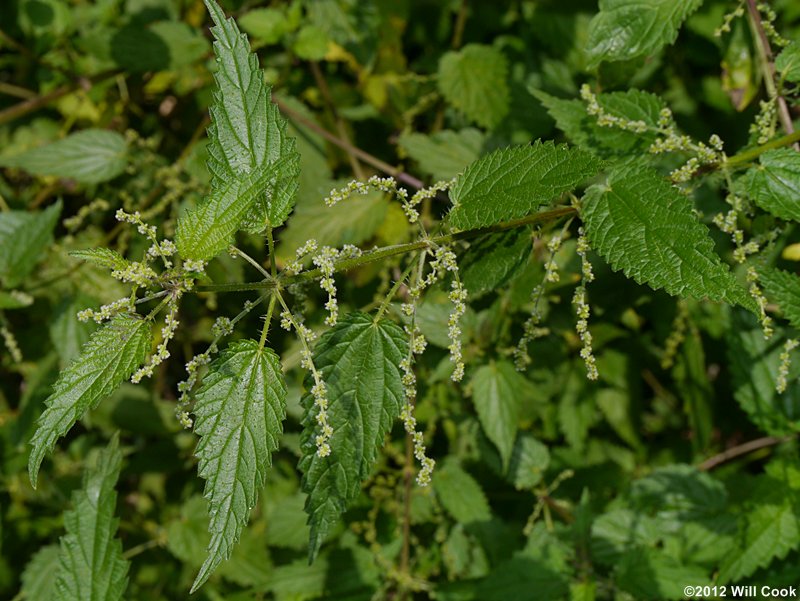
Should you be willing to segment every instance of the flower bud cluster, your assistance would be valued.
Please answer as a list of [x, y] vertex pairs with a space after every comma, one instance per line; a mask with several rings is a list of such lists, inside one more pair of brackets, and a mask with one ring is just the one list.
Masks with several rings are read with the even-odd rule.
[[528, 345], [536, 339], [549, 335], [549, 329], [539, 325], [542, 318], [539, 305], [544, 294], [546, 283], [558, 283], [560, 279], [558, 271], [558, 266], [555, 260], [555, 256], [562, 244], [566, 229], [553, 234], [547, 244], [548, 257], [544, 264], [545, 272], [542, 282], [533, 288], [530, 296], [533, 306], [531, 313], [523, 325], [523, 334], [514, 350], [514, 361], [517, 371], [523, 371], [532, 362], [528, 350]]
[[730, 235], [733, 242], [736, 247], [733, 254], [735, 260], [741, 264], [745, 262], [747, 256], [758, 252], [760, 247], [757, 241], [753, 240], [744, 243], [744, 231], [738, 227], [738, 219], [740, 211], [734, 208], [726, 213], [719, 213], [713, 217], [713, 222], [721, 231]]
[[780, 364], [776, 384], [776, 391], [781, 394], [785, 392], [788, 384], [788, 376], [791, 365], [791, 352], [800, 345], [799, 341], [795, 339], [787, 339], [780, 357]]
[[150, 239], [156, 244], [157, 227], [146, 224], [142, 219], [140, 212], [136, 211], [132, 213], [128, 213], [122, 209], [118, 209], [115, 215], [116, 221], [129, 223], [137, 226], [137, 231], [142, 235]]
[[337, 292], [333, 275], [335, 268], [335, 262], [339, 257], [339, 251], [332, 247], [328, 246], [323, 246], [312, 258], [313, 264], [318, 267], [323, 276], [320, 280], [320, 286], [323, 291], [327, 292], [328, 298], [325, 307], [328, 313], [325, 319], [326, 325], [332, 326], [336, 324], [338, 319], [338, 309]]
[[588, 379], [595, 380], [599, 377], [592, 346], [592, 336], [588, 329], [588, 319], [590, 315], [590, 308], [586, 298], [586, 284], [594, 280], [594, 275], [587, 255], [590, 248], [582, 227], [580, 227], [576, 253], [581, 257], [582, 271], [582, 281], [575, 291], [572, 302], [575, 307], [578, 318], [576, 325], [576, 330], [583, 344], [580, 354], [585, 363]]
[[[172, 268], [172, 261], [168, 258], [173, 256], [177, 251], [177, 246], [170, 240], [166, 239], [159, 242], [153, 243], [146, 253], [149, 260], [154, 260], [160, 257], [164, 260], [165, 268]], [[186, 269], [185, 264], [184, 267]]]
[[198, 372], [201, 367], [210, 363], [212, 355], [218, 351], [216, 344], [212, 344], [205, 352], [195, 355], [185, 366], [188, 378], [178, 383], [177, 388], [180, 394], [178, 400], [176, 408], [176, 416], [181, 424], [185, 429], [190, 429], [193, 423], [188, 410], [190, 402], [190, 394], [197, 383], [199, 376]]
[[771, 42], [776, 46], [781, 48], [789, 45], [790, 41], [779, 34], [774, 25], [777, 18], [777, 15], [773, 8], [766, 2], [761, 2], [757, 5], [757, 9], [761, 15], [762, 18], [761, 23], [763, 30]]
[[[423, 188], [417, 191], [408, 202], [403, 202], [403, 209], [408, 219], [409, 223], [413, 224], [417, 222], [419, 218], [419, 213], [416, 207], [424, 201], [435, 197], [440, 192], [446, 191], [455, 184], [456, 179], [440, 181], [429, 187]], [[401, 198], [401, 201], [405, 200]]]
[[765, 338], [769, 338], [773, 335], [772, 320], [766, 313], [767, 299], [758, 285], [759, 277], [757, 272], [754, 267], [750, 266], [747, 271], [747, 280], [750, 285], [749, 290], [750, 295], [754, 299], [758, 306], [761, 326]]
[[119, 313], [124, 312], [134, 312], [134, 301], [130, 296], [126, 296], [106, 305], [102, 305], [97, 311], [90, 308], [83, 309], [77, 313], [77, 319], [82, 322], [92, 320], [98, 323], [108, 320]]
[[124, 269], [111, 271], [111, 276], [124, 283], [132, 283], [138, 287], [147, 287], [156, 279], [157, 275], [155, 271], [144, 262], [127, 261]]
[[737, 18], [741, 18], [745, 13], [744, 0], [740, 0], [739, 4], [735, 10], [725, 14], [722, 25], [714, 31], [714, 37], [721, 37], [723, 33], [731, 33], [731, 23]]
[[435, 461], [427, 456], [423, 434], [416, 429], [417, 422], [414, 413], [414, 406], [416, 398], [416, 377], [413, 370], [413, 363], [414, 355], [423, 354], [427, 344], [424, 337], [415, 324], [415, 310], [411, 322], [412, 326], [405, 326], [404, 330], [409, 337], [409, 355], [401, 361], [399, 366], [403, 374], [402, 379], [405, 401], [400, 416], [405, 430], [412, 438], [414, 446], [414, 456], [419, 461], [421, 468], [415, 481], [421, 486], [426, 486], [430, 483]]
[[104, 211], [110, 207], [110, 203], [106, 200], [101, 198], [97, 198], [90, 202], [89, 204], [81, 206], [77, 213], [74, 215], [64, 219], [62, 223], [67, 230], [74, 233], [84, 222], [88, 216], [94, 213]]
[[132, 383], [137, 384], [146, 377], [152, 377], [155, 368], [171, 356], [167, 348], [168, 344], [173, 338], [180, 322], [176, 319], [178, 311], [179, 301], [181, 294], [180, 289], [171, 296], [168, 305], [168, 310], [165, 320], [164, 325], [161, 330], [162, 339], [155, 352], [144, 366], [135, 372], [131, 378]]
[[455, 382], [460, 382], [463, 378], [465, 369], [462, 350], [462, 331], [460, 325], [460, 320], [466, 311], [467, 292], [456, 275], [456, 277], [451, 284], [451, 291], [449, 294], [449, 299], [453, 304], [453, 308], [448, 319], [448, 331], [450, 358], [455, 367], [450, 379]]
[[587, 105], [587, 113], [595, 117], [598, 125], [602, 127], [616, 128], [637, 133], [646, 133], [650, 128], [647, 123], [641, 120], [631, 120], [613, 115], [607, 112], [600, 104], [596, 95], [592, 92], [591, 87], [587, 84], [583, 84], [580, 90], [581, 97]]
[[4, 324], [0, 328], [0, 334], [2, 337], [5, 345], [8, 350], [12, 360], [15, 363], [22, 363], [23, 357], [17, 341], [10, 329]]
[[283, 270], [289, 275], [294, 275], [299, 273], [303, 270], [302, 260], [307, 256], [316, 252], [318, 248], [318, 242], [314, 239], [308, 239], [301, 247], [296, 250], [296, 256], [295, 260], [287, 265]]
[[671, 329], [666, 341], [663, 355], [660, 362], [662, 369], [670, 369], [673, 365], [678, 349], [685, 339], [689, 313], [688, 312], [688, 307], [685, 301], [679, 300], [677, 304], [677, 312], [672, 324]]
[[328, 417], [329, 400], [326, 386], [320, 374], [314, 365], [310, 345], [316, 337], [315, 333], [302, 323], [301, 318], [292, 314], [286, 307], [281, 314], [281, 327], [288, 331], [294, 328], [301, 343], [301, 367], [308, 370], [312, 376], [313, 382], [310, 392], [314, 401], [314, 406], [317, 411], [315, 419], [320, 431], [315, 438], [315, 443], [317, 450], [317, 455], [322, 458], [329, 456], [332, 450], [329, 441], [333, 433]]
[[772, 99], [760, 101], [759, 105], [760, 109], [753, 122], [750, 127], [750, 134], [756, 136], [758, 144], [765, 144], [777, 134], [777, 104], [776, 99]]

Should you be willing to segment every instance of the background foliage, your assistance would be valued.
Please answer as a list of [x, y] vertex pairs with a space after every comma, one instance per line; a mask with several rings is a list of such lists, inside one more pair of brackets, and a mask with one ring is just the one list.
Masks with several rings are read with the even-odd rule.
[[[584, 1], [355, 0], [225, 1], [254, 50], [221, 25], [213, 36], [230, 39], [232, 62], [215, 64], [209, 13], [201, 0], [16, 0], [0, 3], [0, 382], [0, 597], [20, 599], [183, 599], [196, 581], [199, 599], [439, 599], [452, 601], [508, 599], [682, 599], [684, 585], [753, 583], [795, 586], [800, 562], [799, 361], [791, 362], [799, 320], [800, 154], [782, 135], [793, 130], [800, 79], [800, 4], [776, 0], [753, 17], [746, 2], [714, 0]], [[555, 203], [564, 206], [550, 221], [455, 243], [467, 302], [458, 333], [467, 370], [461, 384], [451, 380], [448, 285], [427, 289], [415, 319], [429, 346], [416, 362], [418, 427], [436, 464], [431, 487], [415, 485], [412, 446], [400, 422], [375, 424], [365, 449], [350, 415], [331, 413], [333, 453], [364, 458], [346, 485], [328, 477], [304, 426], [314, 402], [298, 339], [273, 325], [267, 340], [277, 355], [257, 344], [263, 310], [246, 313], [222, 348], [194, 404], [195, 430], [184, 429], [175, 415], [185, 364], [219, 335], [216, 316], [234, 317], [259, 295], [240, 286], [263, 278], [250, 264], [225, 252], [231, 235], [264, 266], [286, 267], [310, 237], [321, 245], [379, 247], [413, 242], [418, 236], [391, 195], [375, 191], [326, 207], [330, 190], [374, 174], [394, 176], [407, 189], [457, 177], [456, 184], [420, 205], [422, 224], [469, 230], [521, 218]], [[336, 275], [341, 321], [318, 339], [314, 357], [333, 397], [346, 395], [347, 362], [382, 358], [387, 380], [359, 382], [360, 391], [396, 413], [403, 386], [397, 367], [407, 352], [400, 301], [384, 307], [386, 319], [372, 329], [371, 318], [407, 264], [392, 257]], [[138, 386], [127, 382], [164, 335], [143, 321], [120, 314], [102, 329], [77, 319], [77, 312], [116, 301], [130, 290], [108, 271], [124, 272], [151, 244], [114, 216], [118, 209], [135, 212], [178, 245], [182, 259], [211, 260], [196, 292], [183, 295], [168, 360]], [[244, 399], [236, 410], [257, 412], [265, 429], [253, 435], [253, 480], [229, 499], [217, 437], [252, 435], [235, 412], [223, 415], [224, 433], [211, 424], [218, 398]], [[587, 341], [573, 306], [576, 288], [585, 290], [597, 380], [587, 379]], [[326, 296], [312, 285], [303, 303], [309, 328], [323, 333]], [[275, 261], [267, 261], [264, 225], [275, 225]], [[517, 343], [526, 331], [532, 340], [525, 366]], [[766, 56], [761, 30], [771, 39], [775, 56]], [[714, 134], [730, 162], [721, 167]], [[240, 536], [231, 559], [214, 566]], [[245, 123], [251, 144], [234, 135]]]

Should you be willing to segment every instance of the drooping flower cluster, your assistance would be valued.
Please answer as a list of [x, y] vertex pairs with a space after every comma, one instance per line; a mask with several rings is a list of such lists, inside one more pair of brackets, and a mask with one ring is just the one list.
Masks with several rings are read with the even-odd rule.
[[740, 0], [736, 8], [732, 11], [726, 14], [723, 18], [723, 23], [714, 32], [714, 37], [721, 37], [723, 33], [731, 33], [731, 25], [734, 20], [745, 15], [745, 0]]
[[751, 296], [757, 304], [759, 311], [759, 316], [760, 322], [763, 332], [765, 338], [769, 338], [773, 335], [772, 320], [766, 313], [766, 307], [768, 302], [766, 297], [758, 285], [759, 279], [758, 273], [753, 266], [749, 266], [747, 272], [747, 280], [749, 284], [749, 291]]
[[152, 377], [155, 368], [171, 356], [167, 348], [169, 343], [174, 336], [179, 324], [177, 317], [179, 302], [182, 292], [179, 288], [170, 297], [167, 305], [168, 309], [161, 332], [162, 338], [155, 352], [145, 364], [131, 376], [131, 382], [136, 384], [146, 377]]
[[775, 98], [759, 101], [759, 111], [750, 127], [749, 133], [757, 137], [757, 144], [765, 144], [777, 134], [778, 121], [777, 114], [777, 103]]
[[4, 344], [8, 350], [13, 362], [16, 363], [22, 363], [23, 357], [20, 348], [16, 339], [12, 332], [5, 324], [0, 326], [0, 335], [3, 338]]
[[592, 346], [593, 340], [588, 328], [588, 320], [590, 316], [590, 307], [587, 300], [586, 284], [594, 280], [594, 275], [587, 254], [590, 248], [582, 227], [580, 227], [576, 251], [581, 258], [582, 272], [582, 281], [575, 291], [572, 302], [575, 307], [578, 319], [576, 326], [576, 330], [583, 344], [580, 354], [585, 363], [588, 379], [595, 380], [599, 377]]
[[670, 369], [673, 365], [678, 349], [685, 339], [685, 336], [689, 314], [687, 302], [679, 300], [677, 304], [677, 311], [671, 327], [670, 333], [666, 340], [663, 354], [660, 362], [662, 369]]
[[788, 384], [787, 380], [791, 364], [791, 352], [800, 345], [800, 341], [793, 339], [786, 339], [783, 350], [780, 356], [780, 364], [776, 384], [776, 391], [781, 394], [785, 392]]
[[328, 246], [324, 246], [313, 256], [312, 261], [319, 269], [322, 275], [320, 282], [321, 289], [327, 293], [328, 299], [324, 308], [329, 312], [325, 319], [326, 325], [332, 326], [336, 324], [338, 319], [338, 306], [336, 285], [333, 276], [335, 269], [335, 262], [339, 256], [339, 251], [332, 247]]

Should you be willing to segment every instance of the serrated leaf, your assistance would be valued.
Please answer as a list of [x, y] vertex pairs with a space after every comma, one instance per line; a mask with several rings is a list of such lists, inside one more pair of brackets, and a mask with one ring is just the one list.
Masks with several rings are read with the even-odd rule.
[[747, 194], [760, 208], [781, 218], [791, 220], [800, 221], [800, 153], [790, 148], [769, 150], [760, 156], [758, 165], [748, 170], [744, 177], [745, 187]]
[[671, 295], [723, 301], [755, 310], [754, 302], [714, 251], [714, 244], [705, 225], [701, 223], [693, 212], [690, 200], [653, 170], [639, 165], [630, 165], [611, 173], [605, 185], [593, 185], [584, 196], [581, 212], [587, 235], [594, 250], [606, 260], [614, 270], [622, 270], [627, 276], [656, 290], [662, 289]]
[[615, 127], [601, 127], [598, 123], [597, 117], [588, 114], [585, 103], [577, 99], [561, 99], [538, 90], [533, 90], [533, 95], [540, 100], [560, 130], [564, 132], [570, 141], [584, 148], [590, 149], [604, 156], [628, 155], [645, 151], [655, 141], [660, 111], [666, 106], [663, 100], [654, 94], [635, 89], [631, 89], [624, 92], [614, 92], [597, 94], [597, 102], [607, 114], [631, 121], [640, 121], [650, 128], [643, 132], [633, 132]]
[[55, 598], [55, 586], [60, 561], [58, 544], [52, 544], [40, 548], [26, 565], [21, 577], [22, 583], [21, 592], [27, 600], [46, 600]]
[[466, 128], [459, 131], [444, 130], [428, 135], [417, 133], [405, 133], [400, 136], [398, 143], [411, 158], [418, 163], [420, 170], [430, 175], [437, 180], [448, 180], [456, 176], [471, 163], [479, 158], [485, 137], [479, 130], [472, 128]]
[[761, 268], [759, 272], [759, 280], [768, 296], [778, 303], [783, 316], [794, 328], [800, 328], [800, 279], [798, 275], [774, 268]]
[[512, 452], [508, 469], [507, 478], [518, 490], [531, 489], [542, 480], [544, 472], [548, 467], [550, 459], [548, 448], [531, 434], [526, 432], [517, 436]]
[[776, 462], [767, 467], [768, 476], [759, 482], [751, 498], [751, 509], [742, 515], [740, 532], [736, 539], [738, 543], [728, 554], [720, 567], [717, 582], [721, 584], [741, 582], [759, 569], [768, 565], [775, 559], [783, 559], [791, 551], [800, 547], [800, 514], [797, 509], [800, 499], [797, 467]]
[[123, 314], [115, 317], [104, 327], [95, 332], [82, 348], [80, 357], [61, 373], [52, 393], [45, 402], [46, 408], [39, 419], [37, 429], [30, 442], [32, 447], [28, 463], [28, 469], [32, 486], [36, 487], [39, 468], [45, 454], [53, 448], [57, 439], [66, 434], [78, 419], [109, 395], [143, 363], [151, 343], [150, 322], [136, 316]]
[[188, 211], [179, 219], [175, 239], [180, 254], [185, 258], [208, 260], [227, 248], [233, 240], [233, 236], [266, 188], [274, 184], [277, 172], [290, 163], [291, 157], [285, 157], [266, 168], [214, 188], [212, 183], [212, 192], [195, 208]]
[[458, 51], [447, 52], [440, 59], [437, 78], [439, 90], [447, 101], [460, 111], [469, 119], [488, 129], [497, 125], [508, 113], [510, 101], [510, 94], [507, 81], [508, 63], [502, 52], [490, 46], [475, 44], [468, 44]]
[[532, 242], [530, 232], [526, 228], [484, 236], [473, 241], [461, 260], [459, 265], [460, 277], [471, 298], [476, 298], [488, 292], [498, 289], [512, 278], [524, 266], [532, 251]]
[[71, 498], [72, 508], [63, 515], [66, 533], [60, 540], [60, 567], [56, 584], [55, 600], [72, 601], [78, 599], [89, 601], [111, 601], [122, 599], [127, 586], [129, 562], [123, 557], [121, 543], [115, 536], [119, 520], [114, 515], [117, 494], [114, 488], [120, 472], [122, 456], [116, 434], [107, 447], [99, 452], [96, 464], [84, 473], [82, 488], [73, 492]]
[[60, 201], [39, 213], [30, 213], [22, 211], [9, 211], [0, 213], [0, 279], [7, 288], [17, 287], [34, 268], [46, 247], [52, 242], [54, 229], [61, 212], [62, 205]]
[[599, 13], [590, 22], [586, 49], [589, 59], [589, 67], [595, 67], [604, 61], [625, 61], [654, 54], [662, 47], [674, 43], [677, 37], [679, 29], [685, 19], [701, 6], [703, 0], [638, 0], [634, 2], [627, 0], [599, 0]]
[[130, 263], [119, 253], [112, 249], [101, 247], [99, 248], [80, 249], [69, 252], [70, 256], [80, 259], [101, 267], [111, 270], [124, 270]]
[[204, 495], [208, 500], [209, 528], [212, 536], [208, 548], [208, 556], [192, 586], [192, 593], [204, 583], [221, 561], [228, 559], [246, 524], [265, 481], [266, 473], [271, 464], [271, 453], [277, 449], [285, 414], [286, 386], [278, 357], [271, 349], [262, 347], [254, 340], [243, 340], [231, 344], [211, 365], [201, 387], [195, 395], [195, 432], [201, 437], [195, 453], [199, 460], [197, 473], [206, 480]]
[[201, 495], [193, 495], [182, 504], [180, 515], [166, 526], [166, 547], [175, 557], [195, 568], [199, 568], [208, 556], [206, 551], [210, 538], [208, 530], [207, 502]]
[[313, 562], [328, 531], [359, 493], [362, 480], [369, 476], [377, 457], [377, 453], [399, 412], [404, 396], [399, 364], [407, 354], [407, 337], [398, 325], [387, 320], [376, 321], [369, 315], [357, 312], [346, 316], [335, 326], [322, 335], [314, 351], [314, 364], [326, 384], [329, 403], [328, 420], [333, 432], [330, 440], [331, 454], [327, 457], [318, 457], [315, 440], [318, 430], [316, 419], [317, 412], [312, 395], [306, 393], [301, 401], [305, 410], [301, 440], [302, 457], [298, 465], [303, 473], [301, 488], [308, 496], [305, 507], [311, 532], [309, 544], [309, 559]]
[[435, 469], [433, 476], [433, 487], [440, 502], [446, 511], [458, 522], [464, 524], [487, 521], [491, 519], [491, 514], [489, 506], [483, 491], [477, 481], [454, 460], [447, 460]]
[[480, 367], [474, 374], [471, 380], [472, 392], [472, 399], [482, 427], [488, 438], [493, 442], [500, 452], [503, 470], [507, 469], [513, 450], [518, 427], [519, 405], [518, 391], [524, 388], [524, 383], [520, 385], [519, 380], [525, 379], [508, 361], [498, 361]]
[[[788, 435], [800, 431], [800, 387], [791, 384], [782, 394], [777, 392], [776, 383], [783, 347], [783, 342], [775, 337], [765, 341], [762, 328], [755, 317], [742, 311], [733, 310], [731, 314], [731, 324], [728, 330], [728, 356], [732, 378], [733, 396], [755, 425], [767, 433], [776, 436]], [[791, 364], [787, 379], [790, 383], [800, 377], [800, 366], [796, 360]]]
[[449, 192], [454, 205], [449, 215], [450, 224], [455, 228], [466, 229], [491, 225], [498, 222], [523, 217], [562, 194], [571, 190], [601, 169], [603, 163], [585, 151], [547, 142], [536, 141], [533, 145], [519, 146], [496, 150], [471, 164], [457, 180]]
[[123, 173], [128, 163], [127, 144], [124, 137], [116, 132], [97, 129], [88, 129], [71, 134], [65, 138], [14, 156], [0, 157], [0, 166], [19, 168], [36, 175], [69, 178], [81, 183], [94, 184], [108, 181]]
[[800, 44], [793, 42], [782, 50], [775, 60], [775, 67], [777, 71], [786, 81], [795, 82], [800, 82]]

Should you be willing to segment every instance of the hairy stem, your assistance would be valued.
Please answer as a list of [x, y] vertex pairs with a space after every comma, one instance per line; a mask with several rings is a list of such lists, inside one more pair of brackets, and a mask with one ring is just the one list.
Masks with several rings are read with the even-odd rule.
[[723, 464], [735, 459], [759, 450], [793, 440], [796, 436], [776, 437], [769, 436], [753, 440], [730, 448], [704, 461], [697, 466], [700, 471], [709, 471]]

